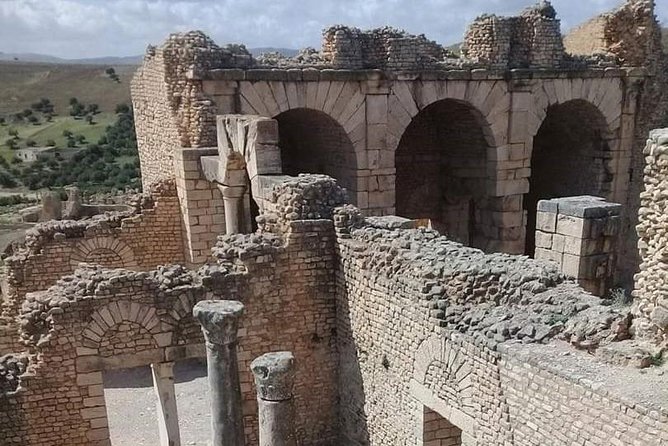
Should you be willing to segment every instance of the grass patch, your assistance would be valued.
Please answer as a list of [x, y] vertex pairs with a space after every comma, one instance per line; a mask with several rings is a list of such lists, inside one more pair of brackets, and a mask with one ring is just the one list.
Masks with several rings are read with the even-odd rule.
[[95, 124], [91, 125], [82, 119], [77, 120], [69, 116], [65, 117], [61, 116], [54, 117], [52, 122], [43, 122], [39, 125], [35, 125], [28, 123], [8, 124], [0, 125], [0, 154], [9, 162], [13, 157], [15, 152], [6, 145], [6, 141], [13, 137], [8, 133], [13, 129], [17, 131], [19, 139], [17, 142], [21, 148], [26, 147], [26, 140], [33, 140], [38, 147], [47, 146], [49, 141], [54, 141], [59, 148], [67, 148], [67, 138], [62, 134], [67, 129], [75, 135], [83, 135], [88, 143], [97, 143], [101, 137], [105, 134], [106, 127], [113, 124], [116, 120], [117, 116], [113, 113], [101, 113], [94, 116], [94, 120]]

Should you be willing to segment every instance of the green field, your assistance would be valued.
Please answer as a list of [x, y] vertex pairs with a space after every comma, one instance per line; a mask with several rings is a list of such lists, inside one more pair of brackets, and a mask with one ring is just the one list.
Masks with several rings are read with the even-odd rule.
[[137, 67], [125, 65], [113, 66], [120, 79], [120, 83], [114, 81], [104, 72], [110, 66], [100, 65], [76, 65], [18, 62], [0, 62], [0, 116], [7, 115], [21, 111], [42, 98], [48, 98], [54, 104], [56, 114], [63, 116], [68, 115], [69, 99], [73, 97], [86, 104], [95, 103], [99, 105], [102, 112], [113, 112], [118, 103], [130, 103], [129, 83]]
[[35, 125], [28, 123], [0, 125], [0, 156], [5, 157], [9, 161], [13, 156], [13, 151], [5, 144], [7, 140], [11, 138], [9, 134], [10, 129], [14, 129], [18, 131], [19, 137], [18, 143], [21, 148], [25, 147], [25, 142], [29, 139], [35, 141], [37, 147], [47, 146], [47, 141], [52, 140], [56, 142], [56, 146], [62, 148], [67, 147], [67, 139], [63, 135], [63, 130], [69, 130], [75, 135], [83, 135], [88, 143], [97, 143], [100, 138], [105, 132], [106, 127], [114, 123], [117, 116], [113, 113], [101, 113], [94, 116], [94, 120], [95, 124], [91, 125], [86, 122], [82, 119], [76, 120], [70, 116], [62, 117], [58, 116], [54, 117], [52, 122], [43, 122], [39, 125]]

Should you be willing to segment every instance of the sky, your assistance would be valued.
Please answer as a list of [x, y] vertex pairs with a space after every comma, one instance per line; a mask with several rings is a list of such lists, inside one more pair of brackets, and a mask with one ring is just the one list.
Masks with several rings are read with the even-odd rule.
[[[243, 43], [248, 47], [267, 47], [300, 48], [307, 46], [320, 47], [321, 29], [333, 24], [345, 24], [366, 29], [387, 25], [402, 28], [413, 34], [425, 34], [428, 38], [447, 45], [461, 41], [467, 24], [482, 13], [515, 14], [536, 0], [0, 0], [0, 51], [8, 53], [39, 53], [68, 58], [141, 55], [148, 44], [160, 44], [171, 32], [201, 29], [221, 45], [234, 42]], [[563, 32], [597, 14], [612, 9], [620, 4], [622, 0], [552, 0], [561, 20]], [[668, 0], [658, 0], [657, 16], [664, 23], [668, 23]]]

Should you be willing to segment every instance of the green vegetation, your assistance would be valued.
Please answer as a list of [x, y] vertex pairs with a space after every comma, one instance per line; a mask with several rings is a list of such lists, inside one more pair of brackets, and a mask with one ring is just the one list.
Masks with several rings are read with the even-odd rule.
[[0, 116], [7, 116], [21, 111], [39, 102], [43, 98], [48, 98], [56, 113], [61, 116], [67, 116], [70, 98], [75, 97], [83, 104], [98, 104], [100, 113], [112, 113], [118, 103], [130, 103], [129, 84], [137, 66], [117, 66], [113, 68], [116, 80], [109, 76], [106, 66], [13, 62], [0, 62]]
[[70, 137], [64, 136], [68, 134], [81, 137], [87, 142], [96, 141], [104, 135], [106, 127], [113, 124], [117, 118], [116, 113], [101, 113], [94, 116], [93, 124], [81, 119], [75, 119], [69, 116], [54, 116], [50, 122], [42, 122], [38, 125], [33, 125], [25, 122], [0, 124], [0, 156], [9, 162], [14, 156], [13, 150], [26, 147], [28, 139], [34, 141], [37, 147], [55, 146], [61, 148], [78, 146], [68, 144]]
[[[114, 188], [139, 187], [139, 167], [132, 109], [125, 104], [116, 105], [114, 113], [97, 114], [98, 107], [94, 104], [85, 105], [73, 97], [70, 101], [70, 117], [53, 117], [51, 122], [41, 123], [37, 126], [13, 118], [12, 124], [0, 124], [0, 187], [13, 188], [21, 184], [31, 190], [43, 188], [57, 188], [72, 184], [88, 190], [103, 191]], [[52, 152], [39, 154], [36, 161], [31, 163], [25, 162], [15, 156], [15, 150], [28, 147], [48, 147], [53, 147]], [[51, 102], [41, 101], [42, 107]], [[31, 112], [27, 116], [36, 116]], [[26, 116], [25, 110], [21, 115]]]
[[[37, 161], [17, 170], [21, 182], [31, 190], [43, 188], [57, 188], [76, 183], [81, 189], [100, 191], [130, 187], [138, 187], [140, 175], [133, 116], [130, 109], [126, 113], [119, 113], [114, 124], [106, 127], [104, 134], [99, 138], [97, 144], [92, 144], [68, 157], [60, 156], [58, 151], [54, 158], [38, 157]], [[68, 146], [80, 147], [88, 143], [83, 135], [66, 130], [62, 134], [68, 141]]]

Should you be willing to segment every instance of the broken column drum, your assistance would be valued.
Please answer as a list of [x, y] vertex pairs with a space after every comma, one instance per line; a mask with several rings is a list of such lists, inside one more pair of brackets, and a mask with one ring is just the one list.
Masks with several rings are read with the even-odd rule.
[[259, 416], [259, 446], [296, 446], [295, 431], [295, 414], [293, 390], [295, 376], [294, 357], [291, 352], [271, 352], [256, 358], [251, 364], [251, 369], [254, 375], [257, 393]]
[[193, 309], [193, 314], [200, 324], [206, 341], [208, 378], [211, 397], [211, 405], [213, 446], [244, 446], [244, 432], [242, 415], [241, 392], [238, 371], [237, 350], [237, 340], [238, 320], [243, 313], [244, 305], [237, 301], [217, 301], [210, 300], [197, 303]]

